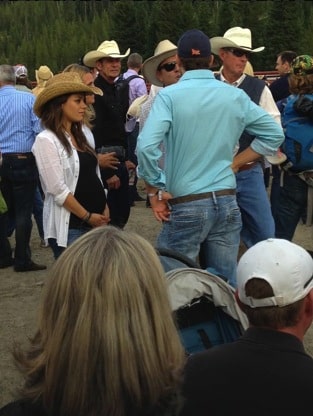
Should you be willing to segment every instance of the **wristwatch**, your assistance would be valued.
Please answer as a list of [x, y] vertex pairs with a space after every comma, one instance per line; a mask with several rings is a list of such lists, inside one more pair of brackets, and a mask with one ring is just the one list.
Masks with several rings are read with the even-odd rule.
[[157, 196], [159, 201], [163, 200], [162, 199], [162, 195], [163, 191], [160, 189], [158, 190], [154, 193], [149, 193], [147, 194], [149, 198], [152, 197]]

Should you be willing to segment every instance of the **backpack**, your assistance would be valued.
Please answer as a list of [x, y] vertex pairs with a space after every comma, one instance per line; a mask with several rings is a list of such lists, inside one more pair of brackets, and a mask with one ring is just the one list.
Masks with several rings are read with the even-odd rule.
[[185, 267], [167, 271], [166, 275], [170, 300], [181, 340], [187, 354], [191, 354], [206, 350], [214, 346], [232, 342], [236, 340], [241, 336], [248, 325], [247, 317], [240, 309], [236, 302], [234, 294], [236, 290], [219, 277], [205, 270]]
[[[283, 125], [285, 136], [285, 140], [282, 146], [282, 151], [287, 155], [287, 161], [281, 166], [286, 170], [290, 170], [296, 173], [311, 170], [313, 169], [313, 120], [310, 114], [310, 109], [307, 109], [307, 105], [310, 100], [302, 95], [300, 96], [290, 96], [287, 101], [283, 115]], [[313, 106], [313, 101], [311, 101], [311, 109]]]
[[141, 76], [137, 75], [132, 75], [127, 78], [123, 78], [123, 74], [121, 74], [117, 80], [115, 82], [115, 86], [119, 103], [122, 107], [122, 114], [125, 119], [129, 106], [129, 83], [132, 79], [137, 78], [142, 78]]

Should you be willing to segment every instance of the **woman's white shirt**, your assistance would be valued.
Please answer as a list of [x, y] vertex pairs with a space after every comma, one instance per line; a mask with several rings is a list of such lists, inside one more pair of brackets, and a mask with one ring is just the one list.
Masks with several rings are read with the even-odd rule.
[[[70, 212], [63, 205], [69, 193], [74, 195], [78, 180], [80, 167], [78, 154], [71, 142], [69, 135], [67, 138], [72, 148], [70, 156], [55, 134], [49, 130], [42, 130], [36, 137], [32, 150], [36, 160], [41, 184], [44, 195], [43, 222], [45, 240], [52, 238], [56, 239], [59, 246], [63, 247], [67, 246]], [[95, 147], [94, 140], [91, 130], [87, 126], [83, 126], [83, 130], [88, 142], [93, 148]], [[97, 173], [101, 181], [99, 166], [97, 166]]]

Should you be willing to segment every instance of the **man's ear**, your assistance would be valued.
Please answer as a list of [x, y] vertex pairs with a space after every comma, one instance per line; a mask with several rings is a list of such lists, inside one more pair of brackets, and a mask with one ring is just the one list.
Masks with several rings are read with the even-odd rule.
[[299, 323], [301, 320], [304, 330], [303, 336], [310, 326], [311, 327], [313, 320], [313, 289], [311, 289], [311, 290], [306, 296], [304, 299], [303, 304], [301, 308], [301, 312], [299, 314]]
[[215, 55], [211, 54], [209, 60], [209, 67], [212, 67], [214, 62], [214, 56]]
[[305, 311], [307, 315], [312, 317], [313, 320], [313, 289], [311, 289], [311, 290], [306, 297], [305, 307]]
[[96, 71], [100, 71], [102, 68], [102, 62], [103, 61], [100, 60], [96, 61], [95, 66], [95, 68], [98, 70]]

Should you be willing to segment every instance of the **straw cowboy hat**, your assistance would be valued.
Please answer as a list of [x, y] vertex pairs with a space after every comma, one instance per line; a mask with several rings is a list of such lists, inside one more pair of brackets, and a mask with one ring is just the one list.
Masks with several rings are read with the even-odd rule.
[[38, 70], [35, 70], [35, 75], [37, 83], [37, 84], [41, 84], [46, 82], [51, 78], [53, 77], [53, 74], [49, 67], [44, 65], [45, 66], [40, 66]]
[[235, 48], [245, 50], [254, 53], [263, 51], [265, 48], [264, 46], [254, 49], [252, 49], [251, 31], [248, 28], [234, 27], [228, 30], [224, 33], [223, 37], [214, 37], [210, 39], [212, 52], [218, 56], [219, 49], [224, 48]]
[[142, 73], [145, 79], [152, 84], [158, 86], [163, 87], [162, 81], [161, 83], [156, 76], [157, 70], [161, 62], [170, 57], [176, 54], [177, 50], [177, 46], [168, 40], [164, 40], [159, 42], [154, 52], [154, 56], [151, 57], [145, 60], [142, 67]]
[[123, 56], [120, 52], [117, 42], [113, 40], [110, 41], [105, 41], [101, 43], [97, 49], [89, 52], [84, 55], [83, 59], [83, 63], [87, 66], [92, 68], [95, 67], [97, 61], [101, 59], [109, 57], [114, 58], [123, 58], [128, 56], [130, 52], [130, 51], [129, 47]]
[[46, 103], [55, 98], [62, 95], [67, 94], [82, 93], [103, 95], [102, 91], [98, 88], [88, 86], [82, 82], [80, 77], [77, 73], [69, 72], [67, 73], [61, 73], [54, 76], [47, 82], [46, 86], [40, 94], [38, 95], [34, 104], [34, 111], [37, 116], [41, 117], [43, 108]]

